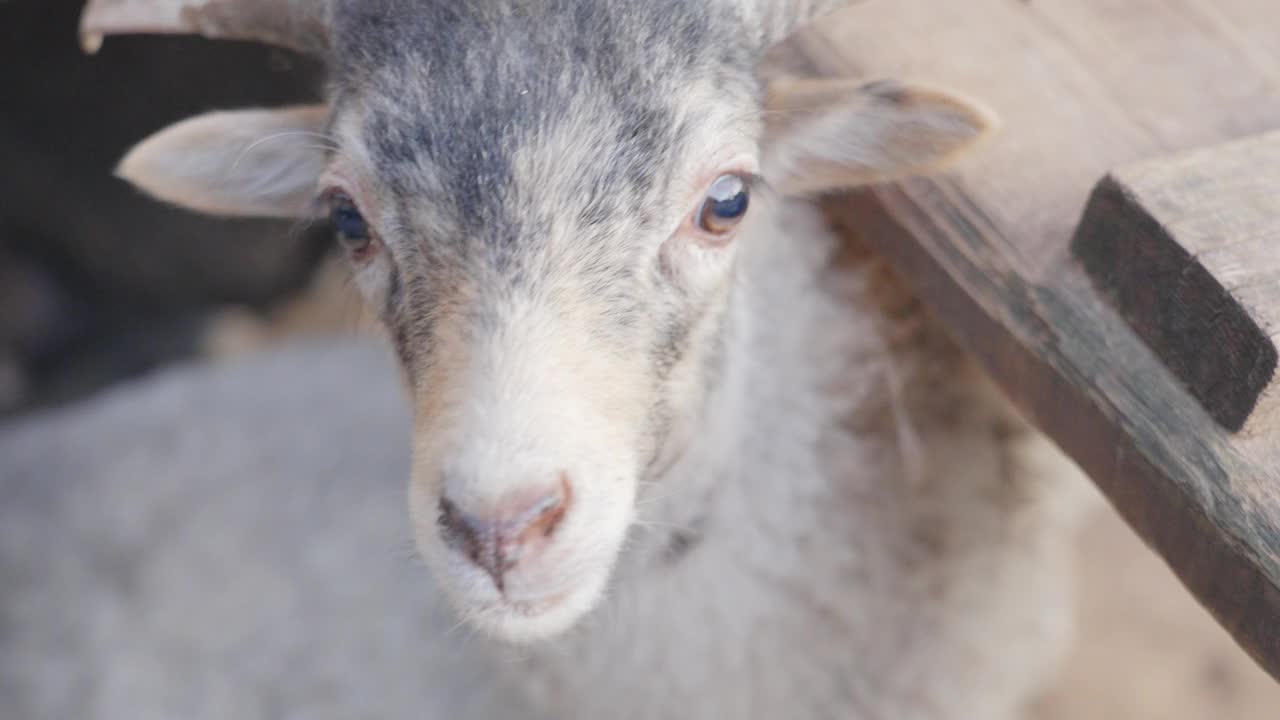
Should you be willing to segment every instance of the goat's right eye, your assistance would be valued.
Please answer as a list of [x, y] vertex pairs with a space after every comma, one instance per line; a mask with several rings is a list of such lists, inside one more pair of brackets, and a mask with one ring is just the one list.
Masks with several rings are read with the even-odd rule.
[[724, 235], [732, 231], [739, 223], [747, 211], [749, 200], [749, 183], [743, 176], [731, 173], [720, 176], [711, 186], [705, 199], [698, 211], [697, 223], [699, 228], [714, 235]]
[[330, 219], [339, 241], [354, 258], [359, 259], [369, 253], [373, 244], [373, 238], [367, 223], [353, 199], [346, 194], [336, 193], [330, 196]]

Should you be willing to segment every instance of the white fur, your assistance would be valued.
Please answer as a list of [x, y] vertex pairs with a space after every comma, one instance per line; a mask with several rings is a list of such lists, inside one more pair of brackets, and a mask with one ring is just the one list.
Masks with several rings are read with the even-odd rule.
[[[571, 318], [549, 316], [549, 311], [564, 308], [512, 301], [497, 331], [471, 343], [445, 342], [433, 375], [419, 389], [411, 505], [421, 551], [472, 623], [512, 640], [534, 639], [562, 631], [596, 603], [632, 518], [634, 479], [640, 471], [635, 440], [626, 432], [633, 424], [628, 414], [643, 389], [607, 360], [592, 352], [588, 337], [577, 334]], [[573, 485], [572, 503], [551, 544], [531, 562], [523, 562], [508, 574], [505, 593], [500, 593], [487, 573], [442, 544], [437, 526], [440, 495], [478, 513], [500, 502], [506, 493], [553, 484], [562, 472]], [[569, 596], [548, 614], [525, 614], [517, 606], [536, 605], [566, 592]]]

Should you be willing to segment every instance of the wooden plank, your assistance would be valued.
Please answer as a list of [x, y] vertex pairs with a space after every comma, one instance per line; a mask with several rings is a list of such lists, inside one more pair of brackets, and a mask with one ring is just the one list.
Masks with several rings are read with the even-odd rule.
[[1280, 133], [1269, 134], [1113, 171], [1095, 190], [1073, 243], [1073, 250], [1097, 285], [1143, 339], [1215, 419], [1228, 430], [1240, 431], [1261, 402], [1259, 432], [1280, 428], [1266, 419], [1272, 414], [1265, 405], [1276, 399], [1278, 348], [1270, 335], [1280, 328]]
[[[868, 0], [801, 38], [782, 58], [821, 74], [913, 78], [954, 87], [980, 97], [1002, 115], [1003, 131], [983, 152], [944, 177], [913, 181], [828, 202], [833, 217], [857, 227], [867, 242], [887, 258], [1034, 421], [1085, 469], [1135, 530], [1163, 556], [1185, 584], [1265, 669], [1280, 679], [1280, 430], [1254, 412], [1242, 433], [1231, 433], [1215, 420], [1097, 289], [1069, 247], [1093, 186], [1111, 170], [1142, 161], [1280, 128], [1280, 45], [1259, 30], [1280, 28], [1280, 4], [1265, 0], [1091, 0], [1015, 2], [1011, 0]], [[1204, 251], [1200, 266], [1251, 314], [1273, 306], [1266, 273], [1241, 267], [1249, 259], [1221, 243]], [[1256, 225], [1239, 252], [1266, 255], [1267, 212], [1259, 212]], [[1250, 316], [1273, 343], [1277, 330], [1257, 314]], [[1187, 227], [1206, 220], [1190, 214]]]

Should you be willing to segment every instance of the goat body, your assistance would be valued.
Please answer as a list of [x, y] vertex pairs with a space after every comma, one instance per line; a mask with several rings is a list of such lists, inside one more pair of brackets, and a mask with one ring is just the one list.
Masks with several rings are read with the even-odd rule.
[[90, 48], [105, 34], [141, 28], [265, 40], [323, 55], [333, 71], [328, 103], [314, 107], [215, 113], [180, 123], [139, 144], [122, 162], [120, 174], [163, 199], [214, 214], [305, 216], [326, 205], [362, 293], [390, 333], [411, 399], [414, 430], [409, 505], [420, 553], [467, 624], [521, 646], [523, 690], [550, 712], [585, 717], [931, 717], [998, 718], [1009, 714], [1043, 675], [1062, 635], [1062, 562], [1071, 513], [1054, 478], [1034, 479], [1049, 450], [1020, 423], [868, 258], [836, 244], [806, 207], [787, 198], [936, 171], [987, 135], [994, 121], [981, 106], [945, 91], [902, 83], [791, 79], [765, 86], [757, 63], [771, 45], [833, 2], [802, 0], [618, 3], [577, 0], [459, 4], [419, 0], [93, 0], [83, 22]]

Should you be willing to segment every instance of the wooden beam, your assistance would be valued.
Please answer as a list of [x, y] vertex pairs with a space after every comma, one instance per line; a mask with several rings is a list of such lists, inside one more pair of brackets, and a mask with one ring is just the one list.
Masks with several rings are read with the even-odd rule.
[[[1266, 311], [1274, 296], [1262, 268], [1274, 258], [1267, 238], [1280, 227], [1266, 206], [1247, 218], [1229, 204], [1231, 191], [1256, 176], [1253, 199], [1280, 195], [1280, 176], [1271, 168], [1250, 175], [1247, 151], [1235, 159], [1234, 179], [1203, 169], [1219, 187], [1177, 216], [1155, 199], [1200, 194], [1193, 187], [1171, 191], [1171, 170], [1158, 182], [1131, 170], [1116, 170], [1117, 187], [1139, 193], [1134, 200], [1091, 209], [1095, 216], [1146, 209], [1170, 230], [1168, 241], [1145, 242], [1151, 268], [1203, 268], [1181, 293], [1125, 294], [1133, 283], [1164, 283], [1169, 275], [1145, 277], [1141, 264], [1131, 264], [1109, 282], [1100, 271], [1109, 242], [1116, 257], [1125, 252], [1103, 228], [1081, 230], [1083, 264], [1071, 252], [1078, 222], [1096, 184], [1115, 168], [1280, 129], [1280, 4], [1270, 0], [1089, 0], [1020, 3], [1004, 0], [868, 0], [797, 40], [778, 54], [781, 67], [827, 75], [916, 78], [980, 96], [1002, 116], [1004, 130], [982, 152], [947, 175], [827, 200], [828, 211], [885, 256], [1017, 404], [1088, 473], [1132, 527], [1163, 557], [1185, 584], [1264, 668], [1280, 679], [1280, 428], [1268, 419], [1270, 379], [1263, 335], [1274, 332]], [[1225, 242], [1251, 246], [1222, 261], [1187, 249], [1191, 229], [1211, 222], [1238, 224], [1245, 232]], [[1196, 348], [1172, 330], [1181, 326], [1214, 328], [1221, 307], [1228, 307], [1231, 326]], [[1237, 353], [1228, 363], [1215, 363], [1214, 353]], [[1203, 304], [1198, 297], [1218, 298], [1218, 306]]]

